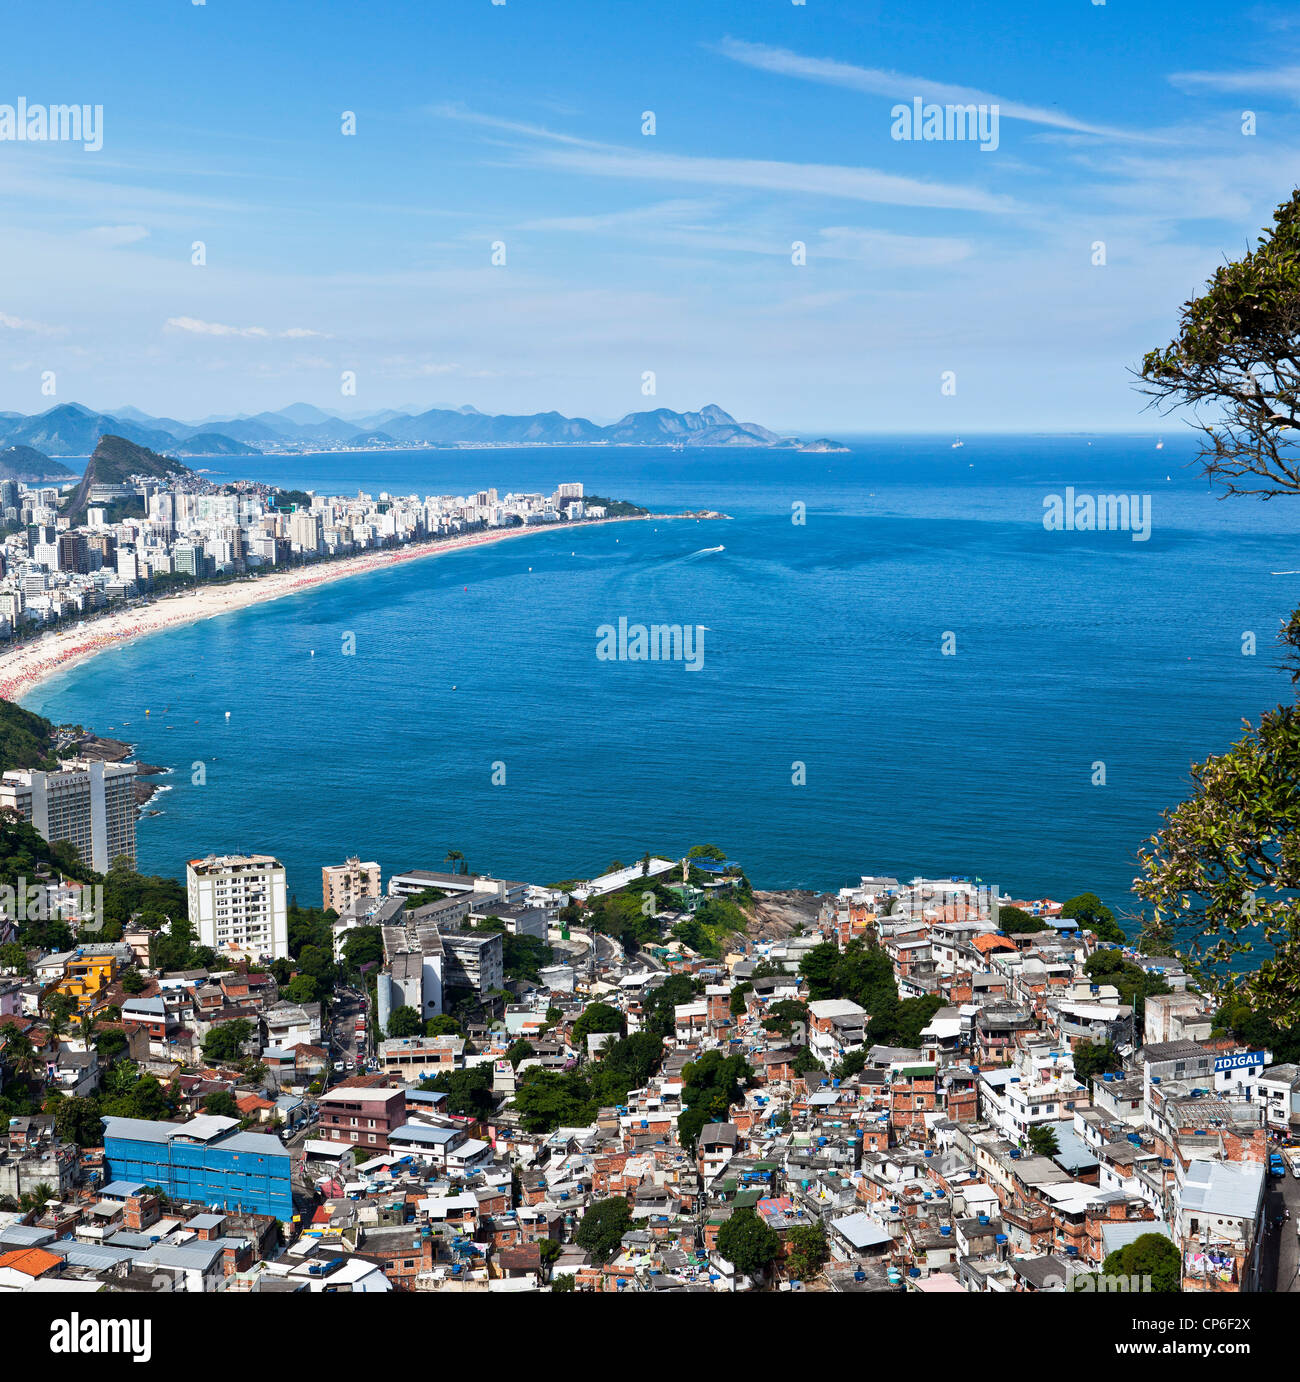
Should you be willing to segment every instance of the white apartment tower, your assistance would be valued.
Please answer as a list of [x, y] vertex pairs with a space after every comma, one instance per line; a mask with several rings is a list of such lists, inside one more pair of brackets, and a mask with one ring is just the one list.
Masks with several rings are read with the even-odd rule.
[[11, 770], [0, 779], [0, 807], [14, 810], [50, 843], [65, 841], [74, 845], [82, 861], [98, 872], [106, 873], [114, 860], [124, 855], [134, 867], [136, 856], [136, 806], [134, 797], [135, 765], [73, 759], [60, 764], [59, 771]]
[[288, 954], [286, 872], [281, 862], [269, 855], [212, 855], [187, 863], [187, 885], [190, 922], [197, 929], [200, 944], [228, 957], [234, 952], [256, 958], [285, 958]]

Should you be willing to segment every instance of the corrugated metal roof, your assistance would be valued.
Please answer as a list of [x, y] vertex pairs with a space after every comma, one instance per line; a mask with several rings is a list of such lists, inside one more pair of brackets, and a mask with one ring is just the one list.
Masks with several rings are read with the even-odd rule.
[[1254, 1218], [1260, 1204], [1265, 1175], [1264, 1166], [1255, 1163], [1221, 1162], [1197, 1158], [1189, 1163], [1181, 1193], [1182, 1210], [1227, 1217]]

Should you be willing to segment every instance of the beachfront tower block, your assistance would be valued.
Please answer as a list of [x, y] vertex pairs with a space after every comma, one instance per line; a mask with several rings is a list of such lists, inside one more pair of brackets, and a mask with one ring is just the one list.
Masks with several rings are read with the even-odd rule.
[[75, 759], [60, 763], [59, 771], [11, 770], [0, 779], [0, 807], [14, 810], [50, 843], [65, 841], [73, 845], [84, 863], [104, 874], [116, 858], [127, 857], [133, 868], [136, 860], [136, 806], [133, 789], [137, 765]]

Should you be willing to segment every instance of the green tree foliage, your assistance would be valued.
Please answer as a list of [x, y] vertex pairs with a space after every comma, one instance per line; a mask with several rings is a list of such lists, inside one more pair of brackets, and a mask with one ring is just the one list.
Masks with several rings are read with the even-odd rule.
[[164, 1088], [154, 1075], [141, 1075], [132, 1062], [120, 1061], [111, 1068], [110, 1077], [105, 1082], [105, 1093], [100, 1103], [100, 1112], [105, 1116], [125, 1117], [156, 1121], [167, 1119], [174, 1113], [177, 1102], [176, 1090], [171, 1087]]
[[0, 773], [13, 769], [34, 768], [53, 772], [58, 766], [57, 758], [52, 754], [54, 726], [49, 720], [6, 700], [0, 699]]
[[17, 942], [11, 942], [0, 946], [0, 970], [22, 976], [30, 974], [30, 966], [25, 948]]
[[806, 1046], [800, 1047], [791, 1063], [791, 1068], [796, 1076], [802, 1077], [816, 1073], [825, 1073], [825, 1068], [822, 1064], [812, 1053], [810, 1048]]
[[295, 898], [290, 904], [287, 913], [287, 932], [289, 952], [294, 958], [300, 958], [304, 948], [311, 946], [332, 956], [333, 934], [329, 919], [323, 909], [298, 907]]
[[714, 1049], [704, 1053], [699, 1059], [684, 1066], [682, 1101], [684, 1109], [678, 1120], [678, 1139], [685, 1148], [694, 1149], [701, 1129], [708, 1123], [726, 1121], [730, 1107], [741, 1097], [743, 1089], [754, 1073], [742, 1055], [724, 1057], [719, 1049]]
[[1112, 1043], [1107, 1041], [1102, 1043], [1082, 1043], [1075, 1047], [1073, 1053], [1073, 1065], [1076, 1078], [1087, 1087], [1096, 1076], [1104, 1073], [1122, 1070], [1122, 1060]]
[[302, 974], [314, 981], [318, 996], [332, 993], [338, 978], [338, 967], [333, 958], [332, 940], [322, 947], [312, 943], [304, 944], [298, 953], [297, 958], [298, 967]]
[[1028, 1141], [1031, 1149], [1035, 1155], [1046, 1157], [1056, 1157], [1060, 1151], [1057, 1130], [1052, 1125], [1037, 1125], [1031, 1127], [1028, 1132]]
[[1020, 908], [1012, 906], [1004, 906], [998, 908], [998, 928], [1009, 936], [1020, 934], [1036, 934], [1050, 929], [1047, 923]]
[[[1225, 998], [1236, 995], [1264, 1010], [1287, 1015], [1290, 1025], [1300, 1021], [1300, 802], [1300, 707], [1280, 705], [1266, 714], [1223, 754], [1192, 765], [1193, 795], [1165, 815], [1165, 827], [1139, 855], [1143, 871], [1134, 890], [1155, 908], [1156, 923], [1177, 927], [1192, 953], [1206, 964], [1201, 982]], [[1232, 956], [1258, 950], [1261, 939], [1273, 948], [1251, 974], [1231, 974]]]
[[300, 974], [293, 978], [284, 989], [284, 997], [291, 1002], [301, 1004], [308, 1004], [316, 1001], [319, 993], [317, 981], [306, 974]]
[[382, 930], [377, 926], [356, 927], [347, 933], [342, 947], [343, 963], [348, 970], [354, 972], [359, 971], [364, 965], [381, 963], [383, 959]]
[[[133, 920], [151, 930], [156, 930], [170, 918], [173, 925], [187, 918], [187, 897], [184, 885], [175, 879], [138, 873], [123, 861], [115, 861], [103, 880], [105, 921], [125, 926]], [[176, 968], [197, 967], [177, 964]]]
[[513, 1067], [517, 1068], [521, 1061], [536, 1054], [535, 1049], [529, 1041], [523, 1038], [518, 1038], [507, 1048], [506, 1057], [511, 1063]]
[[824, 942], [807, 952], [800, 966], [800, 973], [808, 984], [811, 1000], [844, 999], [855, 1002], [869, 1014], [868, 1036], [871, 1043], [916, 1047], [920, 1042], [920, 1033], [943, 1002], [937, 995], [900, 1001], [894, 980], [892, 962], [880, 946], [854, 939], [841, 953], [833, 942]]
[[787, 1236], [787, 1255], [784, 1265], [786, 1275], [792, 1280], [809, 1281], [819, 1273], [829, 1257], [829, 1249], [824, 1228], [821, 1224], [795, 1227]]
[[523, 1071], [519, 1078], [513, 1102], [525, 1131], [532, 1133], [548, 1132], [562, 1126], [585, 1126], [593, 1120], [596, 1112], [590, 1085], [584, 1074], [578, 1071], [548, 1071], [536, 1065]]
[[57, 1091], [47, 1095], [42, 1111], [54, 1117], [55, 1131], [61, 1140], [82, 1148], [102, 1145], [103, 1137], [99, 1100], [94, 1097], [70, 1096]]
[[934, 1015], [944, 1004], [943, 999], [937, 995], [927, 995], [899, 1002], [889, 1023], [872, 1022], [869, 1027], [870, 1038], [874, 1042], [911, 1048], [919, 1047], [922, 1042], [922, 1032], [929, 1024]]
[[168, 932], [156, 932], [149, 941], [151, 967], [164, 973], [194, 969], [215, 967], [215, 957], [210, 949], [197, 944], [198, 938], [194, 928], [184, 915], [178, 915], [172, 919]]
[[1212, 1029], [1212, 1037], [1229, 1034], [1236, 1040], [1256, 1050], [1267, 1050], [1272, 1052], [1275, 1064], [1300, 1062], [1300, 1030], [1289, 1024], [1285, 1015], [1260, 1011], [1244, 999], [1234, 998], [1226, 1001], [1216, 1012]]
[[238, 1119], [241, 1115], [234, 1097], [229, 1091], [222, 1090], [210, 1093], [203, 1098], [203, 1108], [209, 1113]]
[[1061, 918], [1078, 922], [1081, 928], [1090, 930], [1102, 941], [1119, 945], [1127, 945], [1127, 937], [1116, 921], [1110, 908], [1105, 905], [1095, 893], [1086, 892], [1068, 900], [1062, 907]]
[[618, 1254], [623, 1236], [631, 1226], [631, 1214], [627, 1199], [620, 1197], [614, 1197], [593, 1202], [576, 1229], [574, 1240], [597, 1264], [604, 1264]]
[[621, 1032], [624, 1028], [624, 1018], [619, 1010], [605, 1003], [597, 1002], [587, 1006], [579, 1016], [572, 1029], [573, 1044], [582, 1048], [588, 1035], [592, 1034]]
[[[1290, 703], [1266, 712], [1225, 753], [1192, 765], [1193, 795], [1165, 815], [1163, 828], [1139, 855], [1143, 872], [1134, 890], [1154, 908], [1154, 924], [1187, 937], [1195, 954], [1204, 960], [1203, 982], [1226, 998], [1242, 998], [1295, 1027], [1300, 1011], [1300, 708]], [[1253, 251], [1218, 268], [1202, 294], [1182, 305], [1178, 334], [1168, 346], [1148, 353], [1141, 368], [1148, 392], [1162, 405], [1210, 409], [1210, 415], [1194, 414], [1204, 438], [1200, 456], [1210, 480], [1220, 482], [1229, 493], [1270, 497], [1300, 494], [1300, 190], [1279, 207]], [[1298, 609], [1283, 624], [1280, 637], [1293, 687], [1300, 678], [1300, 613]], [[1236, 954], [1271, 950], [1251, 975], [1234, 976], [1229, 962]]]
[[848, 1079], [858, 1074], [865, 1068], [868, 1054], [867, 1048], [863, 1047], [855, 1051], [847, 1053], [835, 1067], [833, 1073], [835, 1078]]
[[1098, 984], [1114, 986], [1118, 990], [1121, 1002], [1133, 1006], [1138, 1017], [1143, 1015], [1146, 997], [1170, 993], [1169, 986], [1155, 975], [1147, 974], [1141, 967], [1126, 960], [1116, 950], [1099, 950], [1089, 957], [1084, 966], [1084, 972]]
[[111, 1061], [125, 1051], [127, 1044], [125, 1033], [117, 1029], [107, 1029], [95, 1034], [93, 1043], [101, 1059]]
[[240, 1059], [243, 1054], [243, 1047], [253, 1034], [253, 1024], [245, 1019], [235, 1019], [212, 1028], [202, 1041], [204, 1059], [214, 1062], [228, 1062]]
[[[631, 953], [643, 946], [658, 942], [660, 938], [660, 924], [657, 918], [659, 912], [679, 907], [679, 901], [661, 886], [647, 882], [646, 886], [618, 892], [595, 899], [581, 916], [581, 923], [590, 929], [609, 936], [619, 942], [626, 952]], [[643, 898], [642, 893], [650, 893], [650, 899]]]
[[131, 996], [141, 993], [146, 986], [146, 981], [139, 971], [134, 969], [129, 969], [122, 975], [121, 984], [124, 991]]
[[387, 1027], [387, 1033], [390, 1038], [404, 1038], [413, 1036], [422, 1031], [422, 1024], [420, 1016], [416, 1009], [408, 1005], [403, 1005], [391, 1011]]
[[1274, 225], [1243, 258], [1219, 267], [1201, 295], [1183, 304], [1177, 337], [1165, 347], [1147, 353], [1140, 369], [1147, 393], [1163, 408], [1193, 407], [1193, 424], [1204, 437], [1200, 457], [1210, 481], [1221, 483], [1228, 494], [1270, 497], [1300, 493], [1300, 458], [1297, 454], [1297, 431], [1300, 427], [1300, 367], [1297, 363], [1297, 340], [1300, 336], [1300, 190], [1274, 212]]
[[778, 1234], [759, 1219], [752, 1208], [735, 1209], [719, 1230], [717, 1240], [718, 1253], [740, 1272], [756, 1280], [761, 1278], [780, 1251], [780, 1239]]
[[490, 916], [472, 927], [473, 930], [494, 932], [502, 934], [503, 964], [504, 977], [509, 982], [527, 981], [537, 983], [541, 969], [553, 961], [553, 950], [544, 940], [530, 936], [517, 936], [510, 933], [501, 918]]
[[446, 1014], [439, 1014], [427, 1020], [425, 1024], [425, 1034], [432, 1037], [444, 1035], [463, 1036], [464, 1032], [460, 1024], [453, 1018]]
[[692, 1002], [703, 990], [703, 983], [687, 974], [673, 974], [650, 992], [645, 1001], [644, 1028], [661, 1037], [671, 1036], [675, 1030], [675, 1006]]
[[575, 1278], [573, 1274], [561, 1274], [552, 1281], [551, 1288], [553, 1292], [562, 1293], [570, 1293], [575, 1291]]
[[1163, 1235], [1152, 1233], [1141, 1235], [1129, 1244], [1107, 1255], [1102, 1264], [1102, 1271], [1104, 1275], [1150, 1277], [1152, 1293], [1178, 1293], [1181, 1285], [1181, 1256], [1176, 1246]]
[[494, 1112], [497, 1101], [492, 1092], [492, 1074], [484, 1065], [466, 1069], [445, 1072], [420, 1084], [422, 1089], [445, 1093], [448, 1097], [444, 1105], [448, 1113], [466, 1117], [486, 1118]]
[[588, 1126], [601, 1108], [625, 1104], [630, 1090], [643, 1087], [663, 1061], [663, 1039], [651, 1031], [642, 1031], [605, 1045], [598, 1060], [574, 1071], [554, 1072], [531, 1066], [522, 1073], [513, 1101], [527, 1132], [550, 1132], [561, 1126]]
[[766, 1032], [788, 1037], [792, 1034], [793, 1026], [800, 1023], [807, 1025], [809, 1018], [807, 1005], [796, 1000], [788, 999], [769, 1004], [765, 1009], [762, 1016], [762, 1026]]
[[660, 1066], [664, 1052], [662, 1038], [653, 1032], [643, 1031], [610, 1043], [602, 1050], [598, 1061], [583, 1068], [590, 1085], [592, 1100], [597, 1108], [625, 1103], [630, 1090], [643, 1087]]

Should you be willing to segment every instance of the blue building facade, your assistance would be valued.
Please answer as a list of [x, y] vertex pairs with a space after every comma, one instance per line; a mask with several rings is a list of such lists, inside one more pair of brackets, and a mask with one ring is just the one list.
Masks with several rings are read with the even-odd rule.
[[293, 1216], [291, 1183], [292, 1155], [276, 1136], [238, 1131], [237, 1120], [211, 1115], [201, 1115], [183, 1124], [114, 1117], [104, 1117], [105, 1178], [161, 1186], [169, 1196], [182, 1200], [272, 1216], [287, 1223]]

